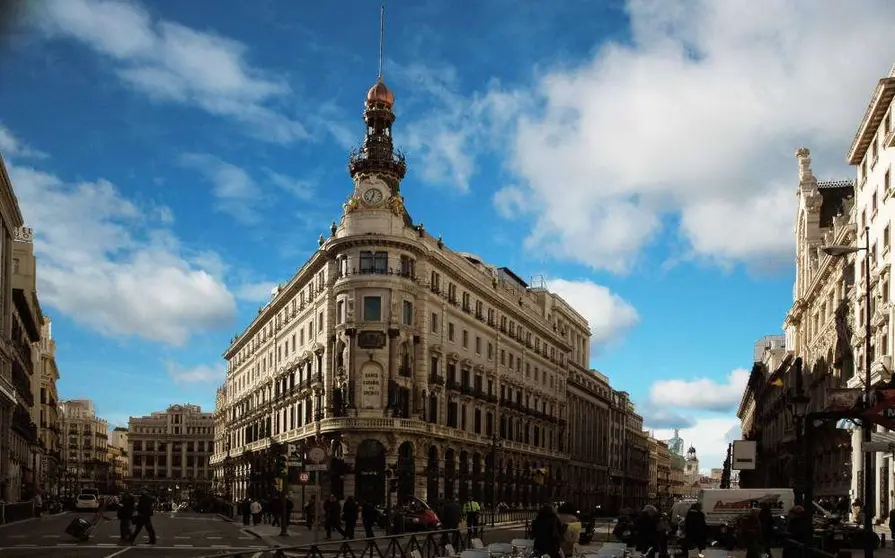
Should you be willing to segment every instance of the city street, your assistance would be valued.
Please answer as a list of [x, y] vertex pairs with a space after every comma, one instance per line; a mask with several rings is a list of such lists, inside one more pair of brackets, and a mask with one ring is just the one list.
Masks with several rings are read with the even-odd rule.
[[[259, 550], [265, 543], [249, 533], [243, 531], [241, 525], [224, 520], [214, 514], [179, 513], [158, 513], [152, 517], [157, 534], [157, 545], [147, 545], [145, 531], [140, 536], [135, 546], [120, 543], [118, 536], [118, 522], [114, 512], [106, 512], [111, 521], [101, 521], [88, 542], [80, 543], [65, 533], [65, 528], [78, 514], [67, 513], [0, 527], [0, 553], [5, 557], [30, 557], [44, 556], [58, 558], [105, 558], [122, 555], [128, 558], [144, 556], [190, 558], [223, 552], [244, 549], [248, 551]], [[90, 518], [90, 514], [82, 514], [86, 518]]]

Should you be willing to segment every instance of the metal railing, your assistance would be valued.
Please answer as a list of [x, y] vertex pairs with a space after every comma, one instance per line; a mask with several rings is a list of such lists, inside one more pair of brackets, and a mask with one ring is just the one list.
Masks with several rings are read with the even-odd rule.
[[0, 504], [0, 524], [10, 523], [35, 517], [34, 501], [21, 502], [8, 504]]
[[[363, 539], [323, 541], [317, 543], [291, 546], [285, 545], [259, 550], [258, 547], [207, 555], [201, 558], [285, 558], [289, 557], [300, 558], [411, 558], [414, 551], [419, 552], [419, 558], [438, 558], [445, 555], [445, 544], [451, 544], [457, 553], [471, 547], [472, 539], [468, 537], [466, 529], [459, 530], [447, 530], [386, 536]], [[485, 532], [481, 529], [477, 535], [486, 546], [490, 542], [484, 539]]]

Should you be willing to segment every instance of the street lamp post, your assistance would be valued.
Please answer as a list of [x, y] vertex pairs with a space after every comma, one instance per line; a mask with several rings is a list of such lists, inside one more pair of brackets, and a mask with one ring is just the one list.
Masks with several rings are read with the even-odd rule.
[[[864, 311], [865, 333], [864, 346], [865, 368], [864, 373], [865, 377], [864, 384], [865, 392], [864, 405], [869, 408], [872, 376], [871, 371], [872, 360], [871, 347], [872, 341], [871, 314], [872, 307], [871, 300], [872, 293], [870, 279], [870, 227], [865, 225], [865, 243], [864, 247], [850, 246], [829, 246], [821, 248], [823, 252], [834, 257], [840, 257], [864, 251], [864, 259], [865, 307]], [[865, 558], [872, 558], [874, 553], [873, 523], [875, 490], [872, 473], [874, 456], [874, 452], [864, 451], [863, 475], [864, 513], [863, 527], [865, 532], [864, 541], [864, 552]], [[862, 422], [863, 443], [865, 447], [871, 441], [872, 427], [871, 422], [865, 418]]]
[[496, 478], [497, 456], [497, 451], [500, 445], [501, 441], [497, 434], [493, 434], [491, 438], [491, 449], [490, 458], [491, 464], [489, 478], [491, 498], [490, 497], [491, 513], [491, 526], [494, 527], [497, 510]]
[[795, 484], [797, 503], [807, 509], [809, 514], [813, 508], [811, 502], [806, 502], [805, 497], [807, 492], [806, 485], [814, 480], [805, 476], [806, 460], [811, 458], [806, 454], [803, 439], [803, 431], [808, 412], [808, 406], [811, 399], [804, 393], [803, 372], [803, 359], [799, 357], [794, 361], [796, 382], [795, 389], [787, 394], [787, 404], [792, 415], [796, 435], [797, 461]]

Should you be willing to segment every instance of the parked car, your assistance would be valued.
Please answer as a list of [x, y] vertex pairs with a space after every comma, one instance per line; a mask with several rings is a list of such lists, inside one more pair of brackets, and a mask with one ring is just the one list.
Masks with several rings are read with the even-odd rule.
[[99, 510], [99, 502], [96, 495], [90, 494], [80, 494], [77, 498], [75, 506], [75, 509], [80, 511], [83, 510]]

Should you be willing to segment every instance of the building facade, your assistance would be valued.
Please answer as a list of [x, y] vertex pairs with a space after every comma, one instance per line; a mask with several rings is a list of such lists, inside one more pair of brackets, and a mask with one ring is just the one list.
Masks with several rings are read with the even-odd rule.
[[583, 510], [598, 505], [604, 508], [609, 505], [608, 497], [609, 477], [609, 462], [610, 402], [613, 392], [607, 377], [595, 370], [586, 370], [573, 365], [568, 377], [566, 401], [570, 425], [593, 425], [588, 428], [571, 428], [569, 434], [570, 438], [569, 449], [570, 456], [569, 469], [569, 478], [576, 480], [567, 484], [568, 489], [562, 495], [562, 499], [576, 502]]
[[649, 503], [648, 494], [650, 478], [649, 463], [649, 434], [643, 430], [643, 418], [635, 412], [633, 403], [628, 401], [626, 411], [626, 444], [624, 448], [625, 460], [625, 497], [624, 504], [636, 510]]
[[124, 427], [115, 427], [110, 434], [107, 449], [107, 460], [109, 464], [108, 480], [107, 481], [108, 486], [113, 488], [115, 493], [125, 490], [127, 480], [130, 476], [129, 459], [128, 429]]
[[41, 380], [40, 351], [41, 330], [43, 318], [36, 290], [36, 260], [33, 250], [33, 235], [30, 228], [21, 227], [15, 231], [12, 246], [12, 314], [11, 335], [14, 348], [12, 362], [12, 378], [16, 391], [17, 403], [13, 413], [10, 436], [10, 461], [9, 465], [10, 497], [15, 501], [33, 498], [39, 488], [39, 480], [42, 475], [43, 452], [40, 445], [38, 424], [40, 413], [39, 393]]
[[[893, 370], [891, 324], [892, 309], [891, 252], [891, 229], [895, 204], [892, 199], [892, 168], [895, 161], [895, 118], [893, 114], [893, 100], [895, 96], [895, 65], [889, 75], [878, 81], [847, 156], [847, 161], [856, 168], [855, 201], [852, 214], [855, 242], [862, 247], [866, 241], [870, 245], [869, 258], [871, 315], [865, 315], [864, 304], [867, 288], [864, 284], [865, 259], [863, 254], [856, 254], [838, 265], [847, 265], [854, 284], [846, 293], [852, 319], [851, 342], [854, 354], [855, 374], [847, 380], [849, 387], [862, 388], [864, 377], [865, 323], [870, 322], [871, 380], [873, 385], [891, 378]], [[876, 518], [887, 520], [889, 510], [893, 508], [893, 464], [891, 455], [877, 453], [873, 463], [865, 465], [860, 442], [860, 431], [854, 430], [851, 446], [851, 493], [855, 498], [860, 496], [863, 476], [868, 473], [875, 478], [877, 500], [874, 504]], [[870, 241], [865, 238], [865, 229]]]
[[14, 369], [13, 362], [19, 360], [19, 343], [13, 339], [12, 325], [14, 321], [13, 310], [12, 255], [13, 240], [24, 225], [24, 221], [3, 160], [0, 154], [0, 500], [15, 501], [20, 489], [20, 483], [11, 482], [12, 455], [19, 452], [14, 447], [12, 424], [19, 402], [16, 386], [24, 385], [20, 370]]
[[64, 494], [76, 495], [85, 488], [94, 488], [105, 494], [108, 488], [107, 484], [110, 466], [108, 459], [108, 421], [97, 417], [92, 400], [80, 399], [63, 401], [60, 405], [62, 420], [60, 431], [64, 437], [62, 455], [64, 474]]
[[58, 494], [64, 472], [61, 455], [62, 439], [60, 432], [61, 421], [56, 383], [60, 377], [55, 356], [56, 345], [52, 335], [52, 322], [46, 314], [43, 318], [40, 343], [38, 343], [39, 361], [40, 390], [38, 422], [38, 433], [43, 462], [39, 484], [44, 491], [52, 495]]
[[[530, 285], [507, 268], [492, 266], [473, 254], [454, 251], [409, 216], [400, 187], [407, 168], [403, 157], [392, 148], [393, 93], [380, 81], [367, 94], [364, 117], [367, 131], [362, 148], [350, 156], [349, 171], [354, 183], [340, 219], [320, 241], [319, 250], [276, 292], [245, 331], [234, 337], [224, 356], [228, 363], [227, 381], [219, 395], [221, 435], [214, 458], [221, 476], [227, 459], [232, 466], [232, 496], [263, 495], [272, 489], [268, 448], [277, 443], [321, 444], [346, 464], [343, 474], [334, 476], [328, 486], [339, 496], [351, 494], [376, 503], [386, 503], [386, 469], [399, 478], [399, 492], [430, 500], [477, 497], [483, 503], [533, 504], [579, 488], [569, 473], [570, 439], [567, 392], [570, 370], [587, 371], [590, 331], [585, 319], [542, 285]], [[624, 406], [622, 428], [637, 414]], [[598, 467], [587, 478], [599, 482]]]
[[[795, 225], [797, 261], [793, 304], [784, 321], [787, 348], [794, 356], [803, 358], [804, 391], [810, 397], [809, 412], [825, 410], [831, 390], [845, 388], [856, 372], [851, 340], [852, 326], [850, 301], [855, 293], [855, 268], [845, 258], [835, 258], [823, 253], [824, 246], [854, 245], [855, 229], [852, 217], [855, 192], [854, 184], [847, 180], [828, 182], [817, 181], [812, 170], [809, 149], [801, 148], [796, 152], [799, 168], [799, 206]], [[849, 461], [851, 440], [849, 432], [839, 429], [833, 421], [814, 426], [815, 454], [809, 457], [814, 463], [814, 494], [818, 497], [849, 496], [850, 474], [844, 474], [842, 464]], [[790, 424], [784, 437], [786, 444], [778, 449], [792, 461], [803, 450], [797, 446], [795, 430]], [[785, 388], [795, 388], [794, 374], [787, 374], [782, 378]]]
[[128, 487], [135, 490], [147, 489], [163, 496], [183, 500], [200, 493], [210, 493], [213, 476], [210, 461], [214, 445], [214, 418], [212, 413], [204, 412], [197, 405], [172, 405], [163, 412], [155, 412], [148, 416], [130, 418], [126, 435], [128, 466], [130, 476], [126, 478]]

